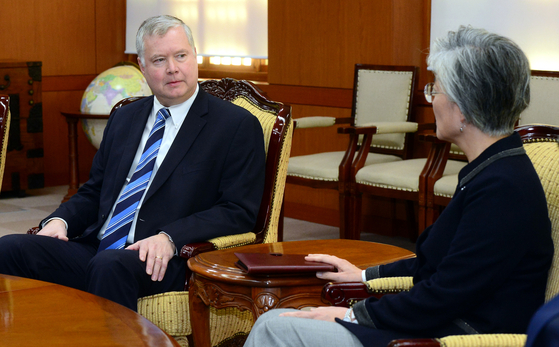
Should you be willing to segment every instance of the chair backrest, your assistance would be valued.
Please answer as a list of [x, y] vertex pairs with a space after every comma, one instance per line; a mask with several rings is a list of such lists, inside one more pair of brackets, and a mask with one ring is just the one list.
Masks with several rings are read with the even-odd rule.
[[552, 265], [549, 273], [546, 291], [546, 301], [550, 300], [559, 293], [559, 127], [540, 125], [524, 125], [516, 129], [521, 136], [524, 143], [524, 147], [534, 166], [540, 178], [546, 196], [548, 208], [548, 212], [552, 225], [552, 236], [555, 249]]
[[8, 137], [9, 131], [10, 121], [9, 96], [5, 95], [0, 95], [0, 191], [1, 189], [7, 152]]
[[247, 81], [226, 78], [219, 80], [207, 80], [200, 83], [201, 88], [210, 94], [233, 103], [248, 110], [259, 119], [263, 130], [267, 155], [264, 192], [256, 224], [253, 231], [256, 235], [256, 243], [269, 243], [278, 241], [278, 227], [284, 192], [293, 131], [293, 121], [291, 117], [291, 106], [268, 100], [255, 85]]
[[[294, 126], [291, 116], [291, 106], [268, 100], [260, 89], [250, 82], [243, 80], [237, 80], [229, 78], [218, 80], [207, 80], [200, 82], [200, 87], [209, 94], [235, 104], [246, 109], [258, 118], [262, 126], [266, 153], [265, 184], [264, 191], [256, 224], [252, 232], [255, 234], [255, 243], [265, 243], [278, 242], [278, 227], [283, 199]], [[111, 115], [116, 109], [144, 97], [130, 97], [119, 102], [111, 109]]]
[[535, 124], [544, 124], [559, 125], [559, 72], [551, 71], [544, 71], [532, 70], [530, 84], [530, 103], [528, 108], [522, 113], [518, 125]]
[[[404, 122], [409, 120], [413, 103], [413, 97], [418, 75], [418, 68], [413, 66], [397, 66], [375, 65], [356, 64], [354, 75], [353, 102], [352, 111], [353, 125], [358, 127], [370, 124], [392, 122]], [[404, 132], [395, 134], [378, 134], [373, 137], [371, 147], [400, 151], [404, 151], [406, 141]]]

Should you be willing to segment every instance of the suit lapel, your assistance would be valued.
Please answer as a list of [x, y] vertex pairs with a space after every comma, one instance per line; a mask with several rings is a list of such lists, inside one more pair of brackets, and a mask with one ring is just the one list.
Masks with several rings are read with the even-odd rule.
[[153, 105], [153, 96], [137, 102], [145, 102], [133, 116], [132, 121], [128, 124], [129, 130], [128, 134], [124, 140], [125, 146], [120, 163], [115, 175], [113, 193], [113, 200], [116, 201], [121, 190], [125, 183], [126, 178], [129, 172], [142, 137], [145, 126]]
[[175, 170], [182, 161], [197, 137], [206, 124], [204, 117], [208, 112], [208, 98], [206, 93], [200, 88], [198, 94], [192, 105], [164, 160], [158, 170], [145, 197], [144, 202], [152, 196], [164, 183]]

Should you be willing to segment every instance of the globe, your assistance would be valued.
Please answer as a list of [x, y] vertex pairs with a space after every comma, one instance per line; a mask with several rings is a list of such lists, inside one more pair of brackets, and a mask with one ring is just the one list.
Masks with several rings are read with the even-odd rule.
[[[103, 72], [93, 79], [83, 94], [81, 102], [80, 111], [87, 114], [109, 115], [114, 105], [124, 98], [135, 96], [147, 96], [152, 94], [152, 93], [144, 77], [139, 69], [132, 65], [120, 65], [111, 68]], [[104, 129], [107, 123], [107, 119], [82, 119], [82, 128], [90, 143], [98, 149], [101, 142]]]

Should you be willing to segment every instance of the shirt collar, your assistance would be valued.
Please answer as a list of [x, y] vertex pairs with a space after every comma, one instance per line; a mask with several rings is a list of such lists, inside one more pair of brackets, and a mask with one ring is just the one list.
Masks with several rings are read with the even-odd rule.
[[[196, 98], [199, 91], [199, 85], [197, 84], [194, 94], [190, 98], [184, 102], [180, 104], [174, 105], [166, 108], [169, 110], [170, 116], [167, 121], [171, 120], [173, 126], [179, 128], [182, 124], [188, 113], [193, 103]], [[154, 97], [153, 109], [152, 113], [155, 117], [156, 114], [160, 109], [165, 107], [158, 101], [157, 97]]]

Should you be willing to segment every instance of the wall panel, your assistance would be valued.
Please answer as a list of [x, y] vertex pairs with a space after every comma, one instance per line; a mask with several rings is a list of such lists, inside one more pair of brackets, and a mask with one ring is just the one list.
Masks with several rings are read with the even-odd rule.
[[402, 0], [384, 1], [357, 0], [353, 1], [337, 0], [310, 0], [306, 1], [288, 0], [269, 0], [269, 83], [345, 88], [351, 88], [353, 84], [353, 67], [354, 63], [389, 64], [420, 64], [420, 53], [424, 48], [421, 38], [423, 34], [423, 1], [406, 1]]
[[124, 55], [126, 23], [126, 2], [122, 0], [117, 1], [111, 0], [96, 0], [95, 12], [96, 34], [95, 38], [96, 46], [96, 73], [98, 74], [113, 66], [117, 63], [121, 61], [127, 60], [127, 55]]
[[[43, 81], [43, 135], [45, 162], [45, 186], [63, 185], [68, 183], [67, 124], [60, 114], [61, 110], [79, 111], [80, 101], [84, 91], [91, 80], [99, 73], [127, 58], [124, 52], [124, 40], [126, 0], [28, 0], [22, 1], [0, 0], [0, 20], [2, 27], [0, 34], [0, 44], [3, 48], [0, 52], [0, 60], [41, 61]], [[79, 131], [79, 146], [81, 182], [86, 181], [94, 150], [86, 140], [84, 134]]]
[[0, 35], [0, 43], [3, 48], [0, 52], [0, 59], [30, 61], [36, 60], [43, 62], [43, 76], [91, 73], [95, 72], [95, 23], [94, 0], [81, 0], [17, 1], [1, 0], [0, 20], [3, 29]]
[[[351, 90], [353, 86], [353, 73], [355, 63], [420, 66], [420, 89], [430, 79], [425, 62], [429, 40], [430, 0], [351, 0], [268, 0], [269, 11], [268, 28], [269, 41], [268, 94], [271, 98], [293, 104], [293, 118], [321, 115], [331, 115], [337, 117], [349, 116], [351, 112]], [[286, 216], [338, 226], [338, 192], [297, 186], [289, 184], [286, 188], [285, 205]], [[333, 149], [344, 150], [348, 140], [337, 133], [335, 128], [299, 129], [295, 131], [291, 155], [309, 154]], [[394, 212], [402, 210], [400, 204], [382, 199], [370, 199], [364, 202], [366, 212], [364, 216], [365, 220], [372, 220], [371, 216], [389, 216], [379, 221], [385, 227], [392, 226], [394, 218], [405, 218], [405, 214]], [[429, 107], [419, 107], [415, 116], [421, 121], [432, 121]], [[421, 143], [414, 151], [420, 155], [426, 155], [426, 150]], [[423, 98], [418, 89], [416, 96]], [[297, 99], [297, 93], [303, 96]]]

